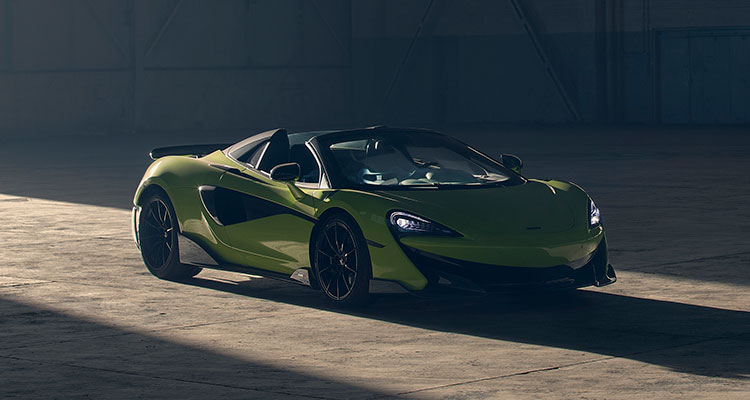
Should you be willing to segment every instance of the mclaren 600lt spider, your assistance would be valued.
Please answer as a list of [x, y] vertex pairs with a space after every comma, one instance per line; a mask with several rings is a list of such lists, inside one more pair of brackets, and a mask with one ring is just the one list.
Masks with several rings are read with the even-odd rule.
[[552, 288], [562, 289], [608, 285], [617, 279], [608, 259], [607, 243], [598, 208], [584, 190], [570, 182], [526, 178], [519, 173], [523, 162], [517, 157], [506, 153], [495, 159], [451, 137], [422, 129], [378, 127], [351, 130], [290, 133], [282, 129], [257, 134], [237, 143], [167, 147], [152, 150], [152, 162], [135, 193], [133, 215], [134, 236], [148, 270], [159, 278], [177, 280], [192, 277], [206, 267], [286, 280], [318, 289], [334, 302], [351, 305], [365, 303], [371, 293], [399, 290], [424, 294], [457, 291], [485, 293]]

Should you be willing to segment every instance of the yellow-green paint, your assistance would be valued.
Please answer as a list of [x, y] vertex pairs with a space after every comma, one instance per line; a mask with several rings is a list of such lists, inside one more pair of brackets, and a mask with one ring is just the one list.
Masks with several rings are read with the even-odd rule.
[[[595, 250], [605, 236], [602, 227], [588, 228], [587, 194], [576, 185], [559, 181], [529, 180], [521, 185], [504, 187], [453, 189], [416, 188], [411, 190], [376, 191], [368, 192], [345, 189], [312, 189], [301, 187], [302, 196], [294, 194], [286, 183], [274, 181], [267, 176], [233, 161], [219, 150], [202, 158], [171, 156], [158, 159], [147, 170], [135, 196], [135, 203], [139, 204], [144, 190], [153, 185], [162, 188], [170, 198], [177, 213], [181, 232], [209, 250], [219, 261], [291, 274], [296, 268], [310, 268], [309, 247], [315, 222], [288, 214], [275, 215], [226, 227], [218, 225], [207, 212], [198, 193], [198, 187], [204, 185], [219, 186], [238, 191], [276, 203], [317, 220], [328, 210], [335, 209], [348, 213], [360, 227], [366, 239], [384, 246], [368, 246], [372, 264], [373, 278], [396, 281], [412, 291], [424, 288], [428, 281], [404, 254], [389, 228], [385, 217], [390, 210], [401, 210], [416, 214], [446, 226], [460, 233], [462, 237], [408, 236], [400, 239], [403, 244], [431, 253], [456, 259], [486, 264], [535, 268], [564, 264], [581, 259]], [[225, 165], [238, 169], [252, 178], [227, 173], [209, 164]]]

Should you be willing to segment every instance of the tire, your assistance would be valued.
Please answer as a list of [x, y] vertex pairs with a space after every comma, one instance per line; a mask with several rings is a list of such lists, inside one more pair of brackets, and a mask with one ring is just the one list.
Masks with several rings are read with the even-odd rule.
[[158, 278], [169, 280], [183, 280], [197, 275], [202, 269], [198, 267], [189, 266], [181, 264], [179, 260], [179, 244], [178, 240], [179, 228], [175, 211], [167, 195], [159, 192], [147, 197], [143, 203], [143, 207], [139, 217], [139, 239], [142, 258], [149, 271]]
[[355, 222], [345, 214], [336, 214], [323, 221], [316, 233], [313, 258], [313, 270], [320, 290], [335, 304], [347, 306], [359, 306], [367, 304], [372, 300], [369, 294], [369, 281], [371, 277], [371, 265], [369, 253], [363, 234]]

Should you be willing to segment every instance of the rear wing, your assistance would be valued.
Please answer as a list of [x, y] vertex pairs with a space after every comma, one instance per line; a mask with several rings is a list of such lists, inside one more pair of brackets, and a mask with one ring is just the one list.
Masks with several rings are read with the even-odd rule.
[[189, 145], [174, 146], [157, 148], [153, 149], [150, 153], [150, 157], [154, 160], [163, 157], [173, 155], [178, 155], [198, 157], [204, 156], [218, 150], [225, 149], [233, 144], [221, 143], [219, 144], [211, 144]]

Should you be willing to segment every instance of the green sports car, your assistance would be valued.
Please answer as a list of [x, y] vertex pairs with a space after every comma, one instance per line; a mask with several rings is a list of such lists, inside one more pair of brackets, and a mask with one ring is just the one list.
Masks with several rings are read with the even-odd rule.
[[134, 237], [148, 270], [159, 278], [175, 280], [193, 277], [204, 267], [259, 275], [303, 284], [322, 291], [335, 303], [354, 305], [366, 302], [371, 293], [401, 291], [428, 294], [455, 290], [484, 293], [551, 288], [575, 288], [592, 285], [601, 286], [616, 282], [615, 272], [608, 260], [607, 244], [598, 209], [588, 195], [573, 183], [551, 180], [528, 179], [519, 174], [522, 163], [516, 156], [503, 154], [498, 161], [449, 136], [423, 129], [377, 127], [352, 130], [291, 133], [281, 129], [261, 133], [234, 144], [179, 146], [154, 149], [150, 156], [155, 160], [146, 172], [134, 197], [133, 219]]

